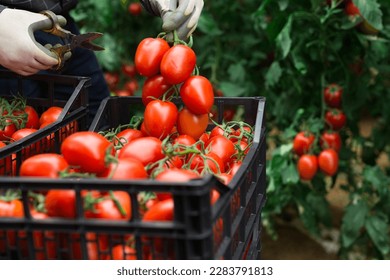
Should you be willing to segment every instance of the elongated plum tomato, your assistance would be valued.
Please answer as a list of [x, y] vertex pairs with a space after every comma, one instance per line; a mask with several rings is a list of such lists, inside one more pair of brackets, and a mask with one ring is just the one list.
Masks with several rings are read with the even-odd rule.
[[311, 132], [303, 131], [301, 132], [299, 132], [295, 137], [293, 141], [293, 149], [297, 155], [301, 156], [302, 154], [307, 153], [310, 149], [315, 139], [315, 137]]
[[175, 45], [168, 50], [163, 57], [161, 61], [160, 70], [161, 74], [170, 85], [179, 84], [183, 82], [190, 77], [195, 67], [196, 63], [196, 55], [194, 51], [190, 47], [183, 45]]
[[148, 176], [143, 164], [138, 159], [132, 158], [121, 158], [114, 162], [110, 163], [107, 169], [103, 173], [99, 174], [99, 177], [114, 179], [144, 179]]
[[191, 112], [188, 108], [184, 107], [178, 114], [177, 121], [176, 126], [177, 124], [177, 129], [180, 134], [185, 134], [190, 136], [196, 140], [198, 140], [201, 135], [206, 131], [208, 124], [209, 119], [208, 114], [204, 114], [198, 115]]
[[209, 139], [205, 146], [209, 151], [214, 153], [221, 158], [225, 165], [229, 162], [232, 156], [237, 152], [233, 143], [227, 138], [224, 136], [218, 135]]
[[160, 69], [160, 64], [162, 59], [164, 55], [170, 48], [169, 44], [164, 40], [160, 38], [144, 38], [139, 44], [136, 50], [134, 62], [137, 70], [139, 74], [143, 76], [150, 77], [155, 75], [159, 73]]
[[20, 176], [44, 177], [53, 178], [58, 178], [60, 172], [65, 170], [68, 168], [68, 164], [62, 155], [51, 153], [45, 153], [43, 154], [38, 154], [30, 157], [22, 162], [20, 169]]
[[318, 163], [320, 170], [324, 172], [326, 175], [331, 176], [335, 175], [338, 169], [339, 162], [339, 158], [338, 155], [335, 150], [331, 149], [326, 149], [321, 152], [318, 156]]
[[156, 99], [148, 103], [145, 109], [144, 114], [144, 122], [145, 128], [148, 132], [149, 135], [160, 139], [164, 139], [169, 135], [176, 123], [177, 118], [178, 114], [178, 110], [175, 104], [169, 101], [164, 101]]
[[307, 154], [303, 154], [299, 159], [297, 164], [297, 168], [301, 179], [306, 180], [310, 180], [314, 177], [317, 172], [318, 168], [318, 161], [316, 156], [315, 155]]
[[142, 101], [145, 106], [151, 101], [155, 99], [159, 99], [166, 92], [167, 92], [171, 85], [167, 83], [162, 75], [158, 74], [158, 75], [153, 76], [146, 79], [142, 88]]
[[196, 114], [202, 114], [209, 113], [214, 103], [214, 95], [213, 88], [209, 80], [202, 76], [190, 76], [184, 83], [181, 87], [180, 91], [180, 95], [185, 106], [192, 112]]
[[135, 139], [127, 144], [120, 150], [118, 158], [125, 158], [129, 157], [131, 158], [135, 158], [141, 161], [145, 166], [150, 163], [154, 162], [164, 157], [164, 154], [162, 152], [162, 143], [160, 139], [150, 136]]
[[93, 131], [82, 131], [69, 135], [63, 142], [61, 146], [61, 152], [68, 163], [73, 166], [78, 166], [82, 172], [97, 173], [101, 173], [107, 168], [106, 163], [106, 156], [109, 154], [113, 155], [115, 151], [112, 143], [103, 136]]
[[320, 144], [323, 149], [332, 148], [337, 152], [341, 149], [342, 143], [342, 141], [340, 135], [337, 131], [326, 131], [321, 135]]

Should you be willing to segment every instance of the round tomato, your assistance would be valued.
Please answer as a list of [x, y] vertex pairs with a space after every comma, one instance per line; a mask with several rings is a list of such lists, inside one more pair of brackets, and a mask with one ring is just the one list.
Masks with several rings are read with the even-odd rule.
[[63, 108], [54, 106], [52, 106], [42, 113], [39, 120], [40, 125], [41, 125], [45, 123], [51, 123], [56, 122], [62, 112]]
[[123, 64], [121, 67], [122, 73], [131, 78], [134, 78], [136, 76], [137, 72], [135, 67], [134, 64]]
[[221, 158], [225, 166], [229, 162], [232, 157], [236, 152], [236, 150], [234, 144], [227, 138], [224, 136], [218, 135], [209, 139], [205, 146], [209, 151], [214, 153]]
[[112, 143], [103, 136], [95, 132], [89, 131], [80, 131], [82, 132], [77, 132], [65, 138], [61, 146], [61, 152], [68, 163], [73, 166], [78, 166], [82, 172], [97, 173], [101, 173], [107, 168], [106, 163], [106, 156], [109, 154], [113, 155], [115, 151]]
[[95, 202], [92, 201], [91, 210], [86, 210], [84, 215], [88, 218], [104, 219], [117, 220], [121, 220], [125, 219], [126, 220], [130, 219], [132, 215], [131, 208], [131, 201], [130, 197], [128, 193], [124, 191], [112, 191], [102, 197], [102, 199]]
[[338, 109], [332, 109], [334, 110], [327, 111], [325, 115], [325, 119], [327, 124], [333, 129], [335, 130], [339, 130], [345, 126], [346, 122], [346, 116], [343, 111], [342, 111]]
[[133, 2], [129, 4], [128, 9], [128, 10], [130, 14], [135, 16], [140, 15], [142, 11], [142, 7], [141, 3], [135, 2]]
[[150, 77], [155, 75], [159, 73], [160, 69], [160, 64], [164, 55], [170, 48], [169, 44], [164, 39], [158, 38], [146, 38], [141, 41], [137, 47], [134, 60], [135, 66], [139, 74], [143, 76]]
[[310, 132], [302, 132], [304, 131], [300, 132], [294, 137], [293, 144], [293, 149], [297, 155], [301, 156], [301, 155], [310, 151], [311, 146], [313, 143], [315, 139], [315, 136]]
[[44, 177], [53, 178], [58, 178], [61, 171], [65, 171], [69, 166], [63, 156], [57, 154], [51, 153], [44, 154], [39, 154], [32, 156], [27, 159], [23, 161], [20, 167], [20, 176]]
[[134, 95], [134, 93], [138, 90], [139, 86], [138, 81], [134, 79], [133, 79], [129, 81], [128, 81], [124, 84], [124, 88], [129, 92], [132, 94], [130, 95]]
[[336, 84], [329, 84], [324, 90], [324, 98], [325, 102], [329, 107], [336, 108], [340, 108], [342, 99], [343, 89], [340, 85]]
[[180, 95], [183, 102], [188, 109], [195, 114], [204, 114], [209, 113], [214, 103], [214, 95], [213, 88], [209, 80], [202, 76], [191, 76], [184, 82], [180, 89]]
[[342, 143], [342, 141], [339, 133], [335, 131], [324, 131], [322, 135], [320, 140], [320, 144], [323, 149], [331, 148], [335, 150], [337, 153], [341, 149]]
[[301, 156], [300, 157], [297, 164], [298, 173], [299, 173], [301, 179], [306, 180], [310, 180], [314, 177], [317, 172], [318, 168], [318, 164], [317, 157], [314, 155], [309, 154], [305, 154]]
[[0, 141], [10, 141], [13, 134], [17, 129], [14, 123], [9, 119], [5, 119], [4, 123], [0, 123]]
[[31, 106], [28, 106], [28, 105], [22, 110], [18, 110], [13, 112], [13, 115], [17, 116], [22, 114], [26, 114], [27, 117], [24, 126], [23, 125], [19, 128], [31, 128], [38, 129], [40, 125], [39, 120], [39, 116], [36, 110]]
[[153, 100], [147, 104], [144, 113], [144, 125], [149, 135], [160, 139], [164, 139], [169, 135], [176, 123], [177, 118], [178, 114], [178, 110], [175, 104], [169, 101]]
[[318, 156], [318, 163], [320, 170], [324, 172], [326, 175], [331, 176], [335, 175], [338, 169], [339, 160], [338, 155], [335, 150], [331, 149], [326, 149], [321, 152]]
[[201, 135], [206, 131], [208, 125], [209, 119], [208, 114], [200, 114], [202, 115], [193, 114], [189, 109], [185, 107], [178, 113], [177, 122], [177, 129], [180, 135], [181, 134], [186, 134], [192, 137], [196, 140], [198, 140]]
[[168, 50], [164, 55], [161, 61], [160, 70], [161, 74], [165, 79], [169, 83], [173, 85], [182, 83], [191, 76], [196, 64], [196, 55], [194, 51], [190, 47], [183, 45], [175, 45]]
[[146, 79], [143, 86], [142, 91], [142, 101], [145, 106], [151, 101], [155, 99], [159, 99], [165, 93], [170, 89], [171, 85], [166, 82], [164, 78], [164, 77], [159, 74], [154, 76], [153, 76]]
[[194, 156], [190, 159], [190, 169], [195, 170], [200, 174], [205, 170], [207, 173], [218, 174], [225, 172], [225, 164], [220, 157], [216, 153], [212, 152], [209, 152], [206, 154], [202, 157], [202, 156], [198, 154]]
[[47, 192], [45, 202], [45, 207], [48, 216], [52, 217], [75, 218], [76, 216], [76, 192], [73, 190], [62, 190], [52, 189]]
[[104, 77], [107, 84], [110, 90], [113, 91], [117, 88], [119, 81], [119, 75], [118, 73], [110, 72], [104, 72]]
[[127, 144], [120, 150], [119, 154], [119, 158], [127, 158], [127, 157], [139, 159], [143, 164], [145, 166], [150, 163], [154, 162], [164, 157], [162, 150], [162, 143], [160, 139], [150, 136], [135, 139]]
[[143, 221], [172, 221], [174, 216], [174, 203], [172, 198], [170, 198], [158, 202], [145, 212], [143, 219]]
[[138, 160], [134, 158], [121, 158], [114, 162], [110, 163], [107, 169], [103, 173], [99, 174], [99, 177], [114, 179], [144, 179], [148, 176], [143, 164]]

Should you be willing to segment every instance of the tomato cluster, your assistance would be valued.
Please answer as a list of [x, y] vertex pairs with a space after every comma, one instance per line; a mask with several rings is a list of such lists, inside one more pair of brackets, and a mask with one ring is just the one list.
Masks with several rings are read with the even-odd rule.
[[[342, 140], [339, 131], [346, 126], [346, 117], [341, 108], [342, 106], [342, 102], [343, 88], [339, 85], [334, 83], [326, 86], [323, 92], [323, 99], [326, 106], [326, 110], [324, 118], [326, 129], [321, 135], [315, 136], [311, 131], [301, 131], [294, 137], [293, 144], [293, 150], [298, 157], [297, 168], [302, 180], [311, 180], [316, 174], [319, 168], [326, 176], [333, 176], [338, 172], [339, 158], [338, 154], [342, 146]], [[321, 151], [315, 156], [315, 150], [319, 148]]]
[[110, 72], [108, 71], [104, 73], [105, 79], [110, 91], [111, 91], [111, 95], [116, 96], [133, 96], [139, 88], [139, 83], [137, 77], [137, 72], [133, 63], [127, 62], [122, 64], [120, 71], [116, 72]]

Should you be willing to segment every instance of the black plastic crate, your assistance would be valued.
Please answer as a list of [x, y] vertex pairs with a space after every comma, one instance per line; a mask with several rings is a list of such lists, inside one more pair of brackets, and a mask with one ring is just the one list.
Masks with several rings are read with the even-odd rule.
[[[227, 187], [211, 175], [187, 182], [163, 182], [151, 180], [120, 180], [116, 181], [103, 179], [64, 179], [60, 180], [0, 177], [0, 189], [16, 188], [21, 189], [25, 218], [0, 218], [0, 258], [31, 259], [43, 258], [70, 259], [112, 258], [113, 248], [117, 245], [122, 245], [130, 241], [134, 249], [129, 259], [260, 259], [261, 212], [265, 201], [266, 180], [265, 171], [265, 123], [264, 119], [265, 99], [261, 97], [252, 98], [216, 98], [215, 103], [220, 115], [227, 106], [242, 106], [245, 121], [255, 127], [253, 143], [241, 167]], [[123, 190], [131, 196], [132, 217], [128, 220], [114, 221], [84, 218], [81, 193], [86, 190]], [[32, 218], [29, 208], [28, 195], [29, 191], [42, 191], [51, 189], [69, 189], [75, 191], [77, 219], [67, 219], [53, 218], [42, 220]], [[106, 130], [128, 122], [142, 100], [137, 97], [112, 97], [103, 101], [90, 129], [97, 131]], [[168, 192], [172, 194], [174, 202], [174, 220], [167, 222], [143, 222], [137, 197], [145, 191]], [[220, 198], [214, 205], [210, 205], [210, 191], [216, 188], [220, 193]], [[101, 247], [102, 239], [108, 246]], [[40, 234], [39, 242], [35, 239]]]
[[[7, 83], [8, 87], [0, 87], [0, 95], [2, 98], [11, 99], [17, 96], [21, 96], [26, 99], [26, 103], [34, 108], [40, 116], [44, 111], [53, 106], [62, 107], [62, 112], [57, 121], [18, 141], [9, 144], [0, 150], [0, 175], [4, 175], [9, 176], [18, 174], [21, 162], [28, 157], [38, 153], [53, 152], [59, 152], [61, 140], [75, 131], [87, 129], [88, 97], [88, 88], [90, 84], [89, 78], [85, 77], [59, 75], [51, 74], [38, 74], [26, 77], [18, 75], [12, 72], [5, 70], [0, 70], [0, 86], [4, 80], [13, 82]], [[38, 96], [31, 97], [26, 86], [26, 81], [33, 83], [35, 91], [39, 92]], [[63, 92], [73, 92], [70, 96]]]

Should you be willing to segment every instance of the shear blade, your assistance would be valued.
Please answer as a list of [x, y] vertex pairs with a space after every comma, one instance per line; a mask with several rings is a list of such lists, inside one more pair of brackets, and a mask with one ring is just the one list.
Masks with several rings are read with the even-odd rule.
[[88, 33], [77, 35], [73, 37], [71, 45], [72, 45], [72, 49], [76, 47], [81, 47], [95, 51], [99, 51], [104, 50], [104, 47], [98, 45], [91, 42], [92, 41], [102, 36], [104, 34], [97, 32], [90, 32]]

